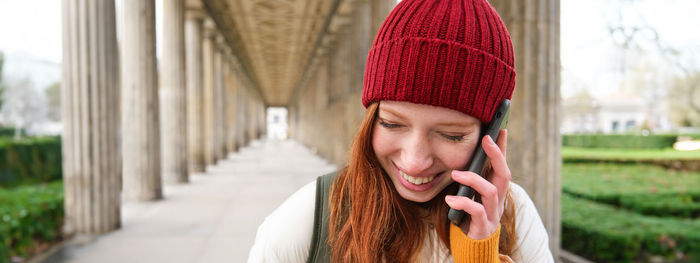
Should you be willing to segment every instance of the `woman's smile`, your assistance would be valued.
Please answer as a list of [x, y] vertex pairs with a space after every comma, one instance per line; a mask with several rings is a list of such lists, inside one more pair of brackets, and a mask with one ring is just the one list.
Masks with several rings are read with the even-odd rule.
[[437, 184], [435, 183], [439, 181], [445, 173], [444, 172], [434, 173], [426, 173], [419, 175], [412, 176], [403, 171], [393, 162], [392, 163], [395, 169], [395, 172], [393, 176], [397, 177], [401, 184], [409, 190], [417, 192], [422, 192], [427, 190], [431, 188]]

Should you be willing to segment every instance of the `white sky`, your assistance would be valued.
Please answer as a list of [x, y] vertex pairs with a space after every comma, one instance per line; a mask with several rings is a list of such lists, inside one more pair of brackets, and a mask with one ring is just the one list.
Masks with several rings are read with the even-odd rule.
[[[62, 37], [61, 16], [62, 0], [0, 0], [0, 50], [6, 54], [18, 52], [27, 54], [53, 62], [60, 63], [62, 55]], [[157, 0], [156, 3], [157, 12], [156, 16], [157, 22], [157, 28], [160, 28], [162, 4], [162, 0]], [[160, 30], [157, 36], [158, 43], [160, 43]], [[158, 53], [160, 56], [160, 44], [158, 47]], [[120, 1], [116, 0], [118, 9]]]
[[17, 52], [22, 52], [54, 62], [61, 62], [61, 33], [61, 0], [0, 0], [0, 48], [5, 54]]
[[[561, 19], [562, 95], [571, 95], [576, 86], [585, 86], [596, 96], [603, 96], [614, 89], [618, 83], [620, 76], [615, 73], [616, 50], [607, 30], [608, 21], [617, 21], [617, 7], [623, 3], [630, 3], [629, 0], [616, 1], [606, 0], [561, 0]], [[23, 52], [49, 61], [61, 63], [61, 0], [0, 0], [0, 49], [5, 53]], [[625, 22], [638, 24], [641, 16], [651, 26], [656, 28], [663, 42], [678, 49], [700, 51], [700, 19], [697, 13], [700, 8], [700, 0], [640, 0], [633, 3], [633, 8], [624, 12]], [[158, 9], [157, 22], [161, 19], [160, 10], [161, 0], [157, 0]], [[160, 32], [157, 37], [160, 44]]]
[[[619, 21], [618, 9], [621, 5], [634, 7], [625, 9], [622, 21], [627, 24], [638, 25], [648, 24], [656, 29], [662, 42], [669, 46], [681, 50], [685, 54], [692, 51], [700, 51], [700, 20], [697, 13], [700, 8], [700, 0], [653, 0], [633, 1], [587, 0], [562, 0], [561, 7], [561, 49], [562, 71], [562, 96], [572, 95], [577, 85], [584, 85], [595, 97], [602, 97], [617, 90], [621, 76], [619, 72], [620, 64], [619, 53], [608, 30], [609, 21]], [[700, 59], [699, 53], [695, 52], [695, 58]], [[642, 44], [650, 42], [642, 40]], [[700, 66], [700, 61], [695, 65]]]

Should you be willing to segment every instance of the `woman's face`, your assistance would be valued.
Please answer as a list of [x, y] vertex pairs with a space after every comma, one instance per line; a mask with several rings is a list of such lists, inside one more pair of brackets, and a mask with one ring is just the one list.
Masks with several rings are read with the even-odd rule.
[[405, 199], [416, 202], [425, 202], [430, 200], [453, 181], [450, 175], [451, 170], [463, 170], [467, 164], [478, 142], [481, 124], [478, 119], [460, 112], [445, 108], [407, 102], [387, 101], [382, 101], [379, 106], [378, 117], [372, 135], [372, 143], [375, 154], [383, 168], [389, 176], [399, 195]]

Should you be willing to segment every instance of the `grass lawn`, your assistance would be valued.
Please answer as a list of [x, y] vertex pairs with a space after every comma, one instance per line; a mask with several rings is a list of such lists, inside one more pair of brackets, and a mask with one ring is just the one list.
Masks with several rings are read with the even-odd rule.
[[677, 151], [671, 148], [661, 149], [617, 149], [595, 148], [562, 147], [561, 153], [564, 160], [571, 159], [601, 159], [638, 160], [658, 160], [681, 159], [695, 159], [700, 160], [700, 150], [692, 151]]

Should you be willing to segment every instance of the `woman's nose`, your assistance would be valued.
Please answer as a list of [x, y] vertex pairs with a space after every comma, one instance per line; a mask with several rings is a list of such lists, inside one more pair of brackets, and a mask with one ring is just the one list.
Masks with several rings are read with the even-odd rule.
[[402, 152], [401, 159], [403, 165], [402, 169], [409, 174], [419, 174], [431, 167], [433, 163], [433, 157], [432, 150], [426, 138], [419, 136], [413, 136], [408, 142], [404, 144], [404, 148]]

